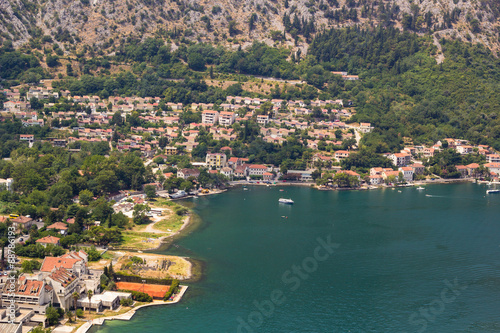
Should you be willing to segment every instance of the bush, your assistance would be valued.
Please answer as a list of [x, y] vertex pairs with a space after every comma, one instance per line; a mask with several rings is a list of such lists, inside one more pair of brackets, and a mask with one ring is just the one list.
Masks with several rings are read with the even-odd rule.
[[142, 258], [135, 256], [134, 256], [130, 259], [133, 263], [138, 264], [143, 264], [144, 262]]
[[185, 215], [188, 211], [188, 209], [184, 207], [176, 207], [174, 210], [176, 214], [180, 216]]
[[95, 246], [92, 246], [91, 248], [87, 250], [88, 256], [88, 260], [91, 261], [97, 261], [101, 259], [101, 255], [99, 251], [96, 250]]
[[84, 316], [84, 311], [81, 309], [77, 309], [76, 312], [76, 316], [79, 318], [83, 318]]
[[121, 305], [124, 306], [131, 306], [133, 304], [133, 300], [128, 298], [124, 298], [126, 299], [121, 299], [120, 302]]
[[165, 300], [163, 301], [168, 301], [171, 296], [177, 292], [179, 285], [179, 281], [175, 279], [174, 279], [169, 289], [165, 294], [163, 299]]
[[152, 297], [146, 293], [137, 291], [132, 291], [132, 298], [137, 301], [142, 302], [152, 302]]

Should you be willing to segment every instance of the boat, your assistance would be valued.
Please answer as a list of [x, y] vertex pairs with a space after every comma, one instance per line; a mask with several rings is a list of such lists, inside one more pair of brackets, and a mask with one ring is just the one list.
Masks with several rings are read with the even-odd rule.
[[278, 191], [282, 192], [285, 190], [281, 189]]
[[425, 188], [420, 186], [416, 189], [419, 190], [425, 190]]
[[248, 188], [244, 187], [243, 190], [248, 190]]
[[279, 203], [290, 204], [294, 204], [294, 201], [292, 199], [280, 198], [279, 201]]
[[486, 194], [495, 194], [500, 193], [500, 189], [497, 189], [495, 184], [495, 187], [492, 189], [488, 189], [486, 192]]
[[184, 197], [188, 195], [185, 191], [181, 190], [179, 190], [179, 191], [173, 194], [170, 194], [170, 198], [172, 199], [176, 199]]

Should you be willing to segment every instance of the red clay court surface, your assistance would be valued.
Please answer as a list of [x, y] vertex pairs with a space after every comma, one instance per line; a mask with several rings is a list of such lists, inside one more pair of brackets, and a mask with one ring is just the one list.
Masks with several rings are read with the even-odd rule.
[[117, 289], [126, 290], [145, 292], [153, 298], [162, 299], [167, 291], [169, 290], [169, 286], [165, 285], [145, 284], [140, 283], [122, 282], [116, 282]]

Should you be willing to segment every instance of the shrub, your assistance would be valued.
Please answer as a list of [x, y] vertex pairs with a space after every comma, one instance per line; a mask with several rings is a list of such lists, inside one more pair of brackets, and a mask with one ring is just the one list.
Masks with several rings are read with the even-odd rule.
[[84, 315], [84, 313], [82, 309], [77, 309], [76, 312], [76, 316], [80, 318], [82, 318]]
[[137, 291], [132, 291], [132, 298], [137, 301], [142, 302], [152, 302], [152, 297], [146, 293]]
[[132, 256], [134, 257], [131, 257], [131, 261], [136, 264], [143, 264], [144, 262], [142, 258], [136, 256]]
[[124, 298], [126, 299], [121, 299], [120, 302], [121, 305], [124, 306], [131, 306], [133, 304], [133, 300], [128, 298]]
[[163, 299], [165, 300], [163, 301], [168, 301], [171, 296], [175, 293], [177, 292], [179, 285], [179, 281], [175, 279], [174, 279], [171, 284], [169, 289], [165, 294]]

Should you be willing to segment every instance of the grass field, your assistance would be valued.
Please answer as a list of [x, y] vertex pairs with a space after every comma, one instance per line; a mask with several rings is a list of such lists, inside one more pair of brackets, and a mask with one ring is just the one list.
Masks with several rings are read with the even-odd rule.
[[122, 248], [140, 250], [144, 250], [154, 248], [160, 245], [160, 238], [164, 235], [160, 234], [141, 232], [127, 231], [123, 231], [122, 236], [123, 240], [121, 244], [115, 245], [115, 248]]
[[189, 218], [186, 216], [180, 216], [172, 212], [169, 216], [164, 219], [161, 220], [154, 225], [154, 228], [158, 230], [170, 233], [174, 233], [178, 231], [182, 227], [185, 218]]

